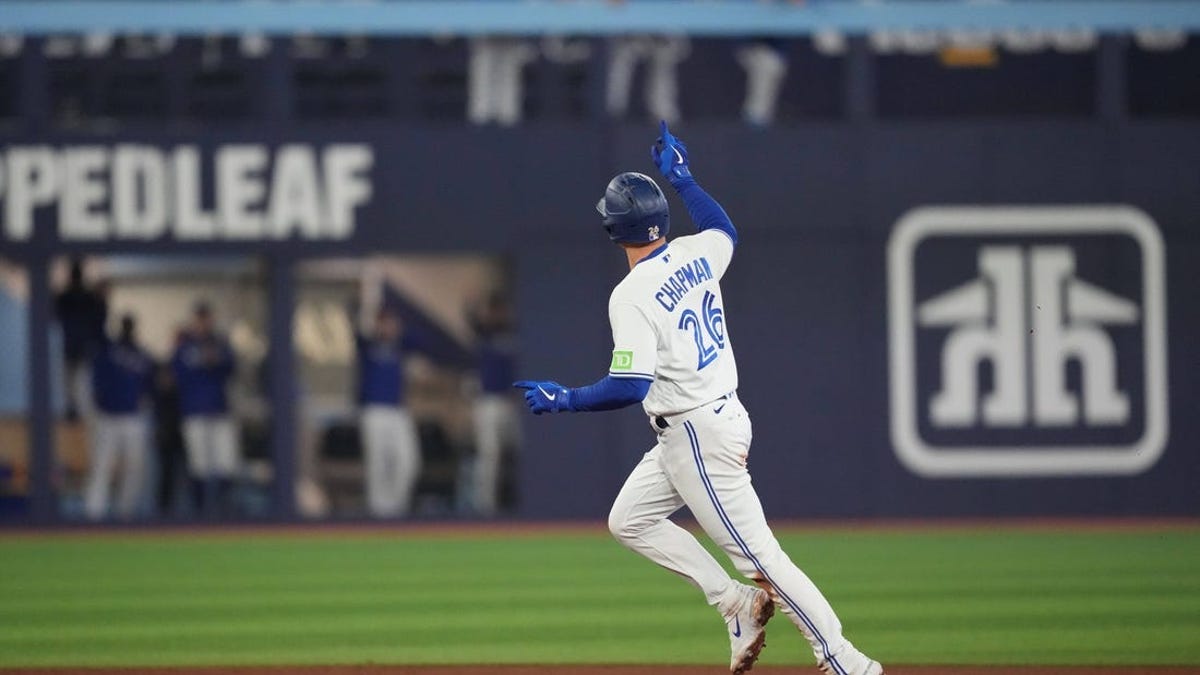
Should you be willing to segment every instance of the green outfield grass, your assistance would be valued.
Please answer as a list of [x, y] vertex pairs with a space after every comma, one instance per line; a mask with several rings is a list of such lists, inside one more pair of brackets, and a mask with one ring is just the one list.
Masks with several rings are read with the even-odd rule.
[[[79, 665], [390, 663], [725, 663], [728, 649], [722, 622], [689, 585], [617, 546], [599, 526], [593, 534], [487, 536], [365, 533], [297, 534], [0, 537], [0, 666]], [[887, 663], [1200, 664], [1200, 530], [1075, 532], [997, 528], [989, 531], [783, 531], [783, 545], [825, 591], [855, 643]], [[805, 643], [782, 615], [773, 622], [763, 664], [811, 663]]]

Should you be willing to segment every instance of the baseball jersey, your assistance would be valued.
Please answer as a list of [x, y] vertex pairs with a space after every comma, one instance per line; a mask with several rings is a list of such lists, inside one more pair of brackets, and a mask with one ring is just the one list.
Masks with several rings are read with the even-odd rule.
[[[181, 412], [186, 416], [197, 415], [222, 415], [228, 412], [226, 384], [233, 374], [235, 366], [234, 354], [228, 342], [216, 335], [202, 337], [190, 336], [182, 337], [171, 362], [179, 392]], [[216, 356], [215, 360], [209, 361], [207, 356], [210, 352]]]
[[403, 403], [405, 396], [405, 387], [403, 367], [403, 355], [411, 347], [403, 336], [389, 341], [375, 339], [360, 334], [356, 338], [357, 347], [359, 403], [365, 405], [386, 405], [393, 406]]
[[609, 299], [609, 315], [614, 345], [609, 374], [613, 377], [634, 377], [653, 381], [642, 406], [649, 415], [675, 414], [696, 408], [735, 390], [738, 383], [736, 364], [724, 318], [723, 302], [719, 282], [731, 261], [734, 245], [729, 236], [720, 230], [710, 229], [674, 240], [651, 256], [640, 261], [614, 289]]
[[515, 378], [516, 335], [507, 331], [492, 331], [482, 335], [478, 346], [477, 355], [482, 391], [491, 394], [506, 394], [512, 391], [512, 383]]
[[123, 341], [113, 341], [105, 343], [93, 359], [92, 378], [93, 396], [97, 406], [103, 412], [114, 415], [126, 415], [138, 412], [144, 397], [150, 393], [154, 364], [150, 357], [135, 344]]

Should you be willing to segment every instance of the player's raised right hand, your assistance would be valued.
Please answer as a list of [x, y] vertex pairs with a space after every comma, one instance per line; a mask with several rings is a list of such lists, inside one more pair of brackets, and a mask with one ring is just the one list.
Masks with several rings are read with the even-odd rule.
[[688, 163], [688, 156], [687, 149], [684, 143], [669, 132], [666, 120], [660, 122], [660, 136], [652, 147], [651, 152], [652, 159], [662, 175], [674, 184], [677, 180], [690, 179], [691, 175]]

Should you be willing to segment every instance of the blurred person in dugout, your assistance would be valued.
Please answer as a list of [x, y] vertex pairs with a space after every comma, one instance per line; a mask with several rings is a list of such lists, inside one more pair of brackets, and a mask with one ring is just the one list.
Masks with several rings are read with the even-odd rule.
[[516, 37], [482, 36], [471, 39], [468, 72], [468, 100], [467, 115], [470, 122], [477, 125], [493, 123], [503, 126], [513, 126], [522, 120], [524, 93], [522, 73], [525, 67], [537, 58], [538, 50], [529, 40]]
[[[90, 520], [100, 520], [113, 515], [123, 520], [134, 516], [142, 497], [148, 448], [149, 421], [144, 405], [152, 389], [155, 364], [137, 342], [135, 317], [127, 314], [121, 318], [119, 335], [113, 341], [106, 340], [97, 350], [91, 367], [92, 392], [95, 409], [91, 431], [91, 460], [85, 490], [85, 513]], [[110, 499], [111, 486], [115, 476], [118, 485], [115, 509]]]
[[788, 71], [787, 42], [781, 39], [761, 37], [748, 40], [736, 50], [736, 59], [746, 72], [746, 87], [742, 110], [743, 120], [752, 127], [768, 127], [774, 122], [782, 87]]
[[[163, 364], [156, 369], [153, 393], [154, 427], [153, 435], [158, 455], [158, 475], [156, 503], [160, 514], [171, 515], [177, 500], [177, 495], [185, 491], [179, 489], [182, 479], [186, 478], [186, 455], [178, 390], [170, 364]], [[181, 339], [181, 334], [176, 334], [176, 345]]]
[[203, 300], [195, 306], [191, 322], [181, 335], [172, 360], [172, 366], [182, 418], [183, 438], [195, 500], [204, 514], [215, 515], [227, 509], [229, 497], [240, 459], [237, 424], [229, 411], [227, 386], [235, 370], [235, 357], [229, 342], [216, 331], [211, 307]]
[[92, 358], [106, 340], [105, 327], [108, 316], [108, 307], [103, 283], [89, 288], [85, 281], [84, 262], [80, 257], [71, 260], [68, 285], [55, 297], [55, 313], [62, 330], [62, 352], [65, 378], [64, 389], [66, 396], [66, 416], [71, 420], [88, 417], [92, 410], [90, 367]]
[[635, 72], [639, 63], [646, 62], [644, 94], [647, 115], [650, 119], [674, 122], [680, 118], [677, 66], [690, 55], [691, 47], [688, 37], [677, 35], [629, 35], [614, 38], [610, 41], [606, 87], [606, 110], [612, 117], [625, 118], [629, 111]]
[[414, 490], [422, 468], [421, 450], [415, 422], [405, 403], [404, 357], [409, 350], [420, 349], [414, 340], [405, 333], [400, 318], [392, 308], [380, 305], [372, 318], [367, 310], [360, 311], [359, 330], [356, 335], [358, 382], [358, 400], [360, 407], [360, 432], [363, 448], [367, 506], [371, 515], [380, 518], [402, 516], [410, 511]]
[[512, 385], [515, 378], [516, 339], [509, 302], [502, 294], [495, 293], [470, 311], [468, 318], [476, 336], [476, 356], [480, 382], [480, 392], [474, 403], [473, 415], [476, 455], [473, 491], [473, 505], [477, 513], [488, 517], [497, 513], [502, 476], [500, 469], [505, 448], [518, 448], [520, 441], [520, 428]]

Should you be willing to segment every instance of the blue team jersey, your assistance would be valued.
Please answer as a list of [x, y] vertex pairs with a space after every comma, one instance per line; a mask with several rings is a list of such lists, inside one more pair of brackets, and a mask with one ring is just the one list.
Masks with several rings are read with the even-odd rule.
[[234, 371], [235, 361], [231, 347], [224, 339], [214, 336], [203, 338], [188, 336], [182, 339], [172, 359], [172, 368], [176, 378], [180, 402], [180, 410], [183, 415], [218, 415], [228, 413], [226, 386]]
[[404, 353], [410, 345], [403, 337], [393, 341], [375, 340], [358, 334], [357, 339], [358, 383], [359, 383], [358, 400], [361, 405], [377, 404], [394, 406], [402, 403], [405, 396], [405, 384], [403, 370], [403, 359]]
[[100, 348], [93, 360], [92, 380], [93, 396], [97, 407], [104, 413], [115, 415], [132, 414], [138, 412], [143, 398], [150, 392], [153, 370], [153, 360], [135, 344], [123, 342], [108, 342]]
[[482, 391], [486, 393], [506, 393], [511, 391], [512, 382], [516, 379], [515, 368], [516, 340], [512, 333], [497, 333], [484, 336], [480, 340], [477, 353]]

